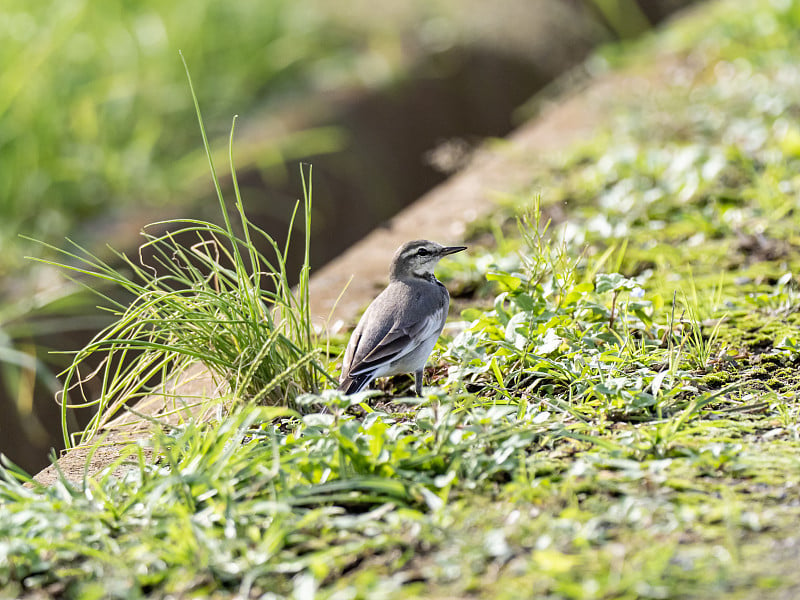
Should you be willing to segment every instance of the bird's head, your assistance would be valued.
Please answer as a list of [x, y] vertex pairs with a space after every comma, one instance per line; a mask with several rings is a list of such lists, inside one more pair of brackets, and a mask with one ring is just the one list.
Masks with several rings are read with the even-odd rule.
[[393, 259], [390, 274], [391, 280], [413, 277], [431, 280], [436, 265], [440, 259], [447, 255], [465, 250], [466, 246], [443, 246], [435, 242], [424, 240], [414, 240], [406, 243], [397, 250]]

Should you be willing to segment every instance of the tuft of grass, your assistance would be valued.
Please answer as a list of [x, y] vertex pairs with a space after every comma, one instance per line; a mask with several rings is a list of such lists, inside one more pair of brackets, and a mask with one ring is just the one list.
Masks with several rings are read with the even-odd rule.
[[[328, 375], [320, 358], [310, 320], [308, 285], [310, 255], [311, 167], [303, 172], [304, 196], [302, 201], [305, 255], [297, 286], [293, 289], [285, 263], [300, 202], [296, 203], [286, 244], [282, 249], [268, 233], [250, 223], [244, 211], [233, 160], [234, 120], [229, 141], [229, 157], [240, 235], [229, 215], [217, 176], [200, 109], [187, 66], [186, 71], [225, 227], [199, 220], [167, 221], [152, 225], [167, 232], [156, 235], [143, 231], [146, 242], [141, 246], [138, 261], [116, 252], [128, 269], [117, 269], [73, 242], [71, 251], [50, 247], [68, 260], [59, 265], [80, 278], [80, 283], [99, 293], [117, 319], [99, 333], [86, 347], [76, 353], [65, 373], [61, 404], [65, 443], [69, 448], [74, 441], [68, 430], [68, 410], [93, 407], [95, 413], [86, 429], [74, 433], [79, 443], [87, 442], [126, 405], [157, 390], [154, 384], [177, 379], [194, 363], [203, 363], [213, 375], [222, 395], [287, 407], [299, 393], [317, 391]], [[108, 286], [127, 292], [134, 299], [128, 304], [112, 299]], [[257, 249], [267, 246], [273, 254], [271, 258]], [[91, 370], [86, 366], [98, 362], [100, 366]]]

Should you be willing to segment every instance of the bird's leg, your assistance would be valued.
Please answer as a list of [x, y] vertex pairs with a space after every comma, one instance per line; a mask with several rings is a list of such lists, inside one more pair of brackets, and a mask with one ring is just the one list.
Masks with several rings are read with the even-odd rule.
[[417, 396], [421, 398], [422, 392], [423, 378], [424, 368], [415, 372], [415, 391]]

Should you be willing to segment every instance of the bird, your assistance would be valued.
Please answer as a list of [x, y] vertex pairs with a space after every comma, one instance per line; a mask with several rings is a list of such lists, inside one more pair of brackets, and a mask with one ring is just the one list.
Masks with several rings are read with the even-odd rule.
[[344, 355], [342, 372], [338, 389], [348, 395], [362, 390], [378, 377], [407, 373], [414, 373], [416, 395], [421, 397], [424, 367], [446, 322], [450, 300], [447, 288], [434, 276], [434, 268], [442, 257], [467, 250], [467, 246], [444, 246], [428, 240], [414, 240], [403, 244], [395, 253], [390, 267], [389, 284], [370, 304], [359, 321], [351, 336]]

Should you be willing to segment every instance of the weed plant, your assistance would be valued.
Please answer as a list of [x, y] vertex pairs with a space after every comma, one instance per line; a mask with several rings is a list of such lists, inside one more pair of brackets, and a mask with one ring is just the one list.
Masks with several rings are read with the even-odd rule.
[[[656, 420], [686, 408], [697, 394], [690, 371], [713, 350], [715, 336], [704, 337], [695, 309], [690, 311], [683, 329], [666, 322], [670, 313], [655, 310], [639, 281], [616, 273], [602, 273], [602, 266], [610, 261], [615, 251], [614, 245], [593, 261], [583, 260], [579, 252], [549, 235], [550, 222], [542, 223], [540, 202], [536, 199], [529, 215], [519, 219], [521, 272], [490, 271], [485, 277], [497, 283], [501, 291], [491, 311], [467, 310], [463, 315], [472, 319], [448, 347], [448, 356], [455, 365], [449, 369], [448, 382], [497, 401], [516, 404], [523, 400], [558, 408], [566, 417], [595, 421], [600, 414], [611, 420]], [[696, 347], [702, 347], [706, 354], [700, 354]]]
[[[305, 255], [295, 290], [286, 269], [286, 258], [299, 202], [292, 217], [286, 244], [282, 249], [267, 233], [251, 223], [244, 212], [233, 160], [233, 126], [230, 137], [229, 156], [240, 235], [227, 212], [197, 100], [192, 86], [201, 132], [225, 225], [221, 227], [204, 221], [168, 221], [154, 225], [167, 231], [156, 236], [145, 232], [138, 262], [118, 253], [128, 270], [117, 269], [73, 243], [73, 251], [55, 250], [70, 260], [60, 265], [83, 278], [79, 282], [94, 290], [103, 290], [110, 284], [127, 292], [135, 299], [127, 306], [100, 292], [117, 318], [80, 351], [63, 374], [62, 421], [67, 448], [73, 443], [67, 427], [69, 410], [90, 407], [96, 412], [88, 426], [76, 435], [80, 444], [88, 441], [126, 405], [155, 391], [153, 382], [176, 381], [192, 364], [201, 363], [214, 375], [220, 394], [238, 400], [288, 406], [299, 393], [317, 390], [327, 377], [310, 323], [308, 285], [309, 270], [311, 195], [310, 167], [303, 202]], [[89, 372], [85, 366], [98, 358], [101, 354], [100, 367]], [[95, 387], [86, 384], [100, 380], [98, 395], [88, 396]], [[271, 259], [257, 249], [264, 245], [275, 254]], [[193, 239], [197, 241], [188, 247], [177, 240]], [[153, 257], [150, 265], [142, 258], [146, 253]]]

